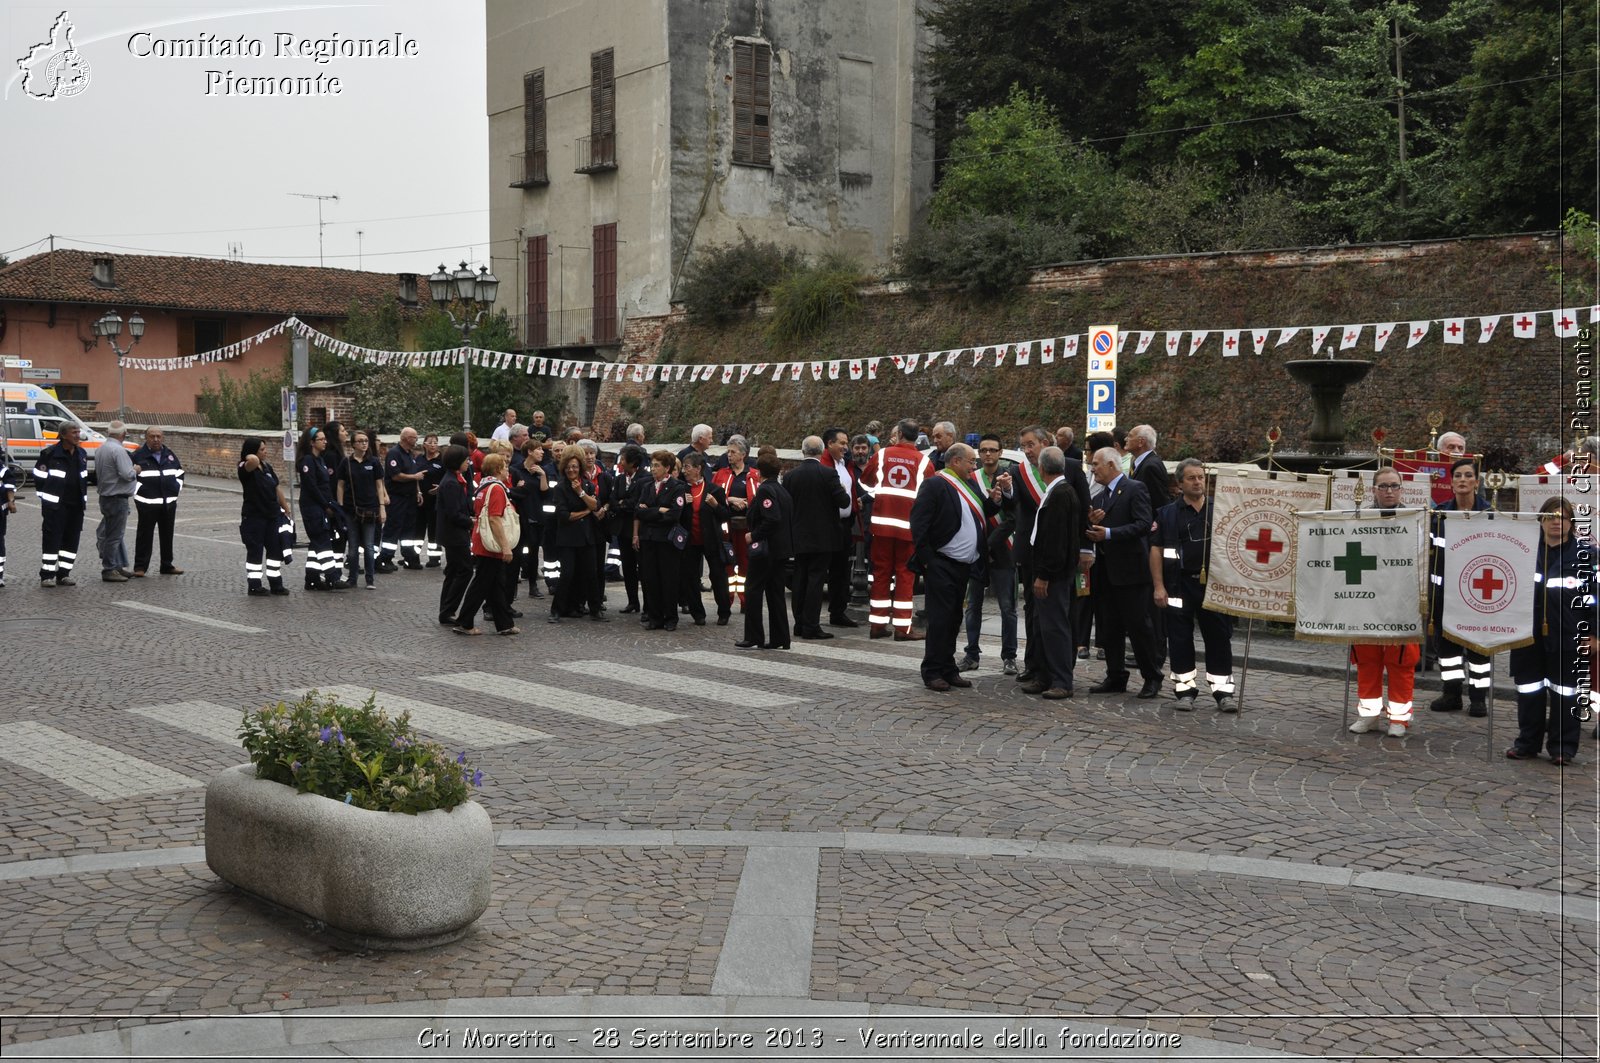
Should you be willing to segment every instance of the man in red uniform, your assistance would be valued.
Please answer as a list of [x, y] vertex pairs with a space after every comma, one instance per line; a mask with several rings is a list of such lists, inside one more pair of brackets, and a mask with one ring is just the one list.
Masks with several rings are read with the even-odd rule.
[[914, 445], [918, 430], [915, 420], [905, 419], [896, 426], [889, 445], [879, 450], [869, 461], [860, 476], [860, 487], [871, 492], [872, 575], [869, 606], [870, 638], [879, 638], [892, 634], [897, 641], [920, 640], [925, 636], [912, 628], [914, 578], [907, 565], [914, 551], [909, 517], [920, 485], [933, 471], [930, 461]]

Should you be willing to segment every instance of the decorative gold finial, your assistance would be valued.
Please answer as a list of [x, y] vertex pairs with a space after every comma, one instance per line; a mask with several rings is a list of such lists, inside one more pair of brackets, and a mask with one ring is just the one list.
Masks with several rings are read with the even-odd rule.
[[1431, 434], [1428, 449], [1432, 451], [1437, 451], [1437, 442], [1440, 429], [1444, 421], [1443, 412], [1435, 410], [1428, 413], [1426, 418]]

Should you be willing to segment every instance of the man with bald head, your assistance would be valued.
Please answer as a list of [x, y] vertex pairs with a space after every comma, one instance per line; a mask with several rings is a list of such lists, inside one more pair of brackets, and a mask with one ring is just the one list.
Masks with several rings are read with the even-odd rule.
[[910, 520], [914, 549], [912, 567], [924, 576], [927, 627], [921, 673], [926, 688], [939, 692], [971, 687], [972, 683], [960, 674], [955, 655], [962, 617], [964, 593], [975, 572], [982, 574], [983, 547], [987, 518], [999, 512], [1000, 487], [995, 486], [985, 497], [972, 477], [977, 465], [975, 450], [963, 443], [952, 443], [945, 451], [945, 468], [922, 482], [913, 504]]
[[418, 432], [409, 426], [402, 429], [398, 443], [388, 451], [384, 465], [384, 477], [389, 499], [386, 519], [383, 527], [378, 572], [397, 572], [396, 555], [400, 565], [415, 569], [422, 569], [422, 544], [416, 537], [417, 514], [421, 499], [421, 484], [427, 473], [426, 461], [417, 449]]
[[841, 528], [840, 511], [851, 507], [851, 500], [834, 469], [821, 463], [825, 448], [822, 436], [811, 435], [802, 440], [802, 462], [783, 476], [782, 482], [793, 503], [792, 530], [794, 546], [793, 634], [803, 639], [819, 640], [832, 638], [833, 634], [822, 629], [820, 619], [824, 580], [833, 554], [840, 546]]

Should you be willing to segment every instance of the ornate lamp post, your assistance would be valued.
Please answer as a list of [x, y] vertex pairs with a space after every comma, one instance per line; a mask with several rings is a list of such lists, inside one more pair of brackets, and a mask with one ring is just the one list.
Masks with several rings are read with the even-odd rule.
[[145, 321], [139, 313], [134, 312], [127, 321], [128, 331], [133, 341], [124, 349], [116, 341], [123, 328], [123, 318], [113, 309], [95, 322], [94, 330], [98, 338], [105, 338], [117, 356], [119, 391], [119, 419], [126, 411], [124, 384], [124, 359], [140, 341], [145, 331]]
[[[429, 277], [431, 299], [447, 316], [453, 325], [460, 331], [462, 346], [466, 346], [468, 334], [487, 316], [496, 298], [499, 280], [484, 265], [475, 275], [463, 260], [453, 274], [441, 263], [437, 272]], [[470, 378], [471, 358], [463, 360], [463, 430], [470, 430]], [[456, 301], [466, 305], [459, 319], [450, 308]], [[471, 308], [475, 305], [481, 307], [474, 315]]]

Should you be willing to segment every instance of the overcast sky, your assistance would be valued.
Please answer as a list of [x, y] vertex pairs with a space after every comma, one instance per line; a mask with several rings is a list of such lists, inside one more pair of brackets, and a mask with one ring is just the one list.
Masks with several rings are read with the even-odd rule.
[[[483, 2], [392, 0], [362, 4], [169, 3], [6, 0], [0, 7], [0, 251], [14, 260], [47, 248], [50, 233], [60, 247], [225, 257], [236, 243], [246, 260], [318, 265], [318, 202], [291, 193], [339, 196], [322, 202], [324, 264], [389, 272], [432, 272], [441, 261], [487, 261], [489, 220]], [[51, 36], [52, 25], [64, 9], [73, 25], [73, 43], [88, 71], [87, 83], [74, 95], [39, 100], [26, 92], [18, 62]], [[396, 40], [414, 41], [414, 56], [312, 59], [279, 53], [289, 34], [296, 49], [335, 39]], [[322, 95], [242, 96], [226, 77], [240, 78], [324, 78]], [[192, 49], [202, 37], [259, 43], [261, 55], [177, 57], [158, 54], [175, 40]], [[34, 91], [51, 84], [44, 73], [57, 46], [36, 51]]]

